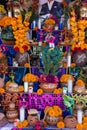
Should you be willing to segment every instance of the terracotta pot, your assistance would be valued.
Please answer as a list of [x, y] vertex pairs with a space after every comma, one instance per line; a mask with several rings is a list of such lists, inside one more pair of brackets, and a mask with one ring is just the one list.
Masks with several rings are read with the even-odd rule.
[[86, 89], [85, 86], [74, 86], [74, 92], [78, 94], [80, 94], [85, 93]]
[[3, 38], [2, 42], [7, 45], [15, 45], [15, 41], [13, 40], [4, 40]]
[[46, 117], [46, 121], [49, 126], [56, 126], [57, 122], [61, 119], [60, 118], [58, 115], [57, 117], [55, 116], [52, 117], [48, 115]]
[[29, 126], [34, 126], [38, 120], [38, 115], [37, 114], [35, 115], [30, 115], [27, 117], [28, 123], [29, 121]]
[[18, 112], [16, 108], [15, 109], [15, 104], [14, 103], [11, 103], [10, 102], [9, 107], [6, 113], [6, 116], [9, 122], [11, 123], [15, 122], [13, 121], [18, 118]]
[[44, 92], [48, 93], [52, 93], [54, 90], [55, 89], [57, 88], [57, 83], [42, 83], [41, 82], [40, 87]]
[[65, 117], [64, 121], [66, 129], [67, 128], [76, 128], [77, 121], [75, 117], [72, 115]]

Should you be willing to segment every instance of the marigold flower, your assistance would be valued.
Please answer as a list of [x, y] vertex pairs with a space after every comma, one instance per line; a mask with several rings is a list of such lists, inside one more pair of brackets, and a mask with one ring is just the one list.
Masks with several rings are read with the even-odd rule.
[[53, 109], [52, 108], [48, 111], [48, 115], [51, 116], [55, 116], [55, 113]]
[[24, 126], [22, 127], [27, 127], [28, 125], [28, 121], [26, 120], [24, 120], [22, 125]]
[[22, 122], [18, 122], [17, 125], [18, 128], [23, 128], [23, 126]]
[[37, 92], [38, 96], [39, 95], [43, 94], [43, 90], [42, 89], [38, 89]]
[[77, 124], [76, 127], [77, 130], [82, 130], [83, 126], [82, 124]]
[[9, 86], [11, 82], [9, 81], [7, 81], [5, 85], [7, 88]]
[[85, 86], [85, 83], [80, 79], [79, 78], [76, 82], [76, 85], [79, 86]]
[[0, 93], [4, 93], [6, 91], [2, 88], [0, 88]]
[[24, 91], [24, 87], [23, 86], [19, 86], [18, 89], [21, 93], [22, 92]]
[[66, 127], [65, 126], [64, 122], [61, 121], [57, 123], [57, 127], [62, 129], [62, 128]]

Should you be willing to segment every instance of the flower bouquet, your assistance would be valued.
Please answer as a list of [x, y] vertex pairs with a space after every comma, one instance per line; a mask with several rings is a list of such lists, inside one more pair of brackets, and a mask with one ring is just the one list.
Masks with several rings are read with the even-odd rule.
[[62, 58], [63, 56], [62, 51], [61, 53], [60, 48], [56, 47], [53, 49], [48, 48], [50, 47], [45, 47], [44, 51], [42, 53], [43, 69], [42, 69], [39, 71], [43, 74], [41, 74], [39, 80], [40, 84], [40, 88], [43, 89], [44, 92], [46, 92], [50, 93], [54, 91], [55, 88], [56, 90], [58, 83], [58, 76], [57, 78], [58, 71], [58, 67], [60, 67]]

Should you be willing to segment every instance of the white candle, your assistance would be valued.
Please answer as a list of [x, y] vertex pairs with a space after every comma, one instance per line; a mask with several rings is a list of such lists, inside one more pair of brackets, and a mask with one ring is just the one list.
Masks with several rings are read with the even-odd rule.
[[24, 82], [24, 92], [27, 93], [28, 91], [28, 82]]
[[68, 93], [70, 93], [71, 95], [72, 91], [73, 83], [71, 79], [69, 79], [68, 82]]
[[70, 19], [68, 19], [67, 23], [67, 27], [69, 31], [70, 29]]
[[33, 87], [31, 85], [29, 88], [29, 93], [33, 93]]
[[25, 109], [26, 108], [22, 107], [20, 109], [20, 120], [22, 123], [25, 119]]
[[12, 13], [11, 10], [8, 10], [8, 17], [12, 17]]
[[33, 28], [37, 27], [36, 26], [36, 21], [33, 21]]
[[67, 67], [70, 67], [71, 65], [71, 57], [70, 52], [67, 57]]
[[39, 18], [38, 21], [38, 29], [41, 29], [41, 18]]
[[83, 111], [82, 110], [78, 110], [77, 113], [77, 122], [80, 124], [82, 124], [82, 119]]

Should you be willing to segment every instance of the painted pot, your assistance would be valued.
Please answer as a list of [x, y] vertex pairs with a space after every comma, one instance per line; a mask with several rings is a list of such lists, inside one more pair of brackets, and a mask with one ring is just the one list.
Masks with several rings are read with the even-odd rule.
[[42, 83], [41, 82], [40, 87], [44, 92], [48, 93], [52, 93], [54, 90], [55, 89], [57, 88], [57, 83]]

